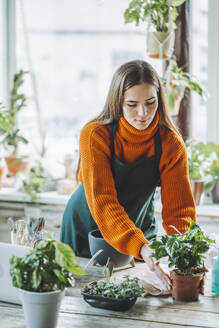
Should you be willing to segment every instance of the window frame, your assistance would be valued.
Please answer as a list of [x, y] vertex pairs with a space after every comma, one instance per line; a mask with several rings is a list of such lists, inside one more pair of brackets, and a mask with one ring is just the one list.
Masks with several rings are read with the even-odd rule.
[[1, 96], [3, 104], [8, 108], [9, 106], [10, 92], [12, 85], [13, 81], [13, 77], [16, 71], [16, 25], [15, 0], [2, 0], [1, 3], [1, 51], [2, 55], [1, 66], [2, 70], [1, 79], [2, 85]]
[[218, 108], [219, 100], [219, 94], [218, 90], [219, 82], [219, 71], [218, 67], [219, 57], [219, 42], [218, 35], [215, 31], [219, 31], [219, 0], [208, 0], [208, 56], [207, 89], [209, 94], [207, 102], [207, 141], [211, 141], [219, 143], [219, 128], [218, 130], [219, 122], [219, 112]]

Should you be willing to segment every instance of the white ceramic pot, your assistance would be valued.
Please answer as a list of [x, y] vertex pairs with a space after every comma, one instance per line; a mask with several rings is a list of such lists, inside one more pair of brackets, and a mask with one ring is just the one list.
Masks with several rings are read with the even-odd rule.
[[57, 324], [58, 315], [61, 302], [65, 294], [65, 291], [57, 290], [59, 291], [45, 292], [33, 292], [21, 289], [19, 289], [19, 292], [22, 303], [26, 324], [28, 328], [55, 328]]

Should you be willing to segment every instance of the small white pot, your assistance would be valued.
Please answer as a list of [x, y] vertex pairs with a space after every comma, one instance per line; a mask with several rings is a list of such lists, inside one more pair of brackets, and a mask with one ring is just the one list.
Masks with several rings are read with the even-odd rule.
[[60, 290], [49, 292], [33, 292], [21, 289], [19, 289], [19, 293], [22, 303], [26, 324], [28, 328], [55, 328], [57, 324], [58, 315], [61, 302], [66, 292]]

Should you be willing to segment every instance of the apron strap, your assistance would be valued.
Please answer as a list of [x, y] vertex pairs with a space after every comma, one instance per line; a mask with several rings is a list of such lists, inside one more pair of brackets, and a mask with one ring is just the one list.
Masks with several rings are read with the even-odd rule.
[[[159, 167], [160, 159], [162, 152], [162, 148], [160, 134], [159, 127], [158, 129], [154, 136], [155, 148], [155, 163], [157, 174], [158, 179], [158, 183], [156, 184], [160, 184], [160, 176]], [[112, 124], [111, 137], [110, 141], [111, 159], [111, 166], [113, 174], [114, 176], [114, 168], [113, 161], [115, 154], [114, 144], [114, 140], [118, 124], [118, 121], [113, 121]]]
[[114, 142], [115, 134], [117, 129], [118, 121], [113, 121], [112, 124], [111, 137], [110, 142], [111, 158], [112, 159], [113, 159], [115, 155]]
[[162, 146], [161, 141], [159, 127], [158, 129], [155, 135], [154, 134], [155, 148], [155, 163], [157, 172], [158, 182], [157, 184], [160, 185], [160, 173], [159, 168], [160, 160], [162, 152]]

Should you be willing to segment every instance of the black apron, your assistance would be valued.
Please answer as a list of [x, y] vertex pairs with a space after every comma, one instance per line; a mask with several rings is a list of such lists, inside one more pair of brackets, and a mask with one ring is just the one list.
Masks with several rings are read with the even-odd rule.
[[[112, 158], [111, 161], [111, 166], [117, 192], [118, 201], [124, 208], [129, 217], [142, 232], [147, 239], [151, 240], [156, 237], [157, 231], [157, 226], [154, 214], [154, 195], [156, 187], [159, 183], [160, 179], [159, 166], [162, 150], [159, 128], [154, 136], [155, 151], [155, 155], [148, 157], [143, 157], [133, 163], [123, 163], [115, 156], [114, 145], [114, 139], [118, 123], [117, 121], [112, 124], [111, 141], [110, 145]], [[61, 228], [60, 240], [70, 245], [78, 256], [87, 257], [91, 257], [89, 249], [88, 238], [88, 234], [91, 230], [98, 229], [88, 207], [83, 184], [81, 183], [71, 197], [64, 212]]]

